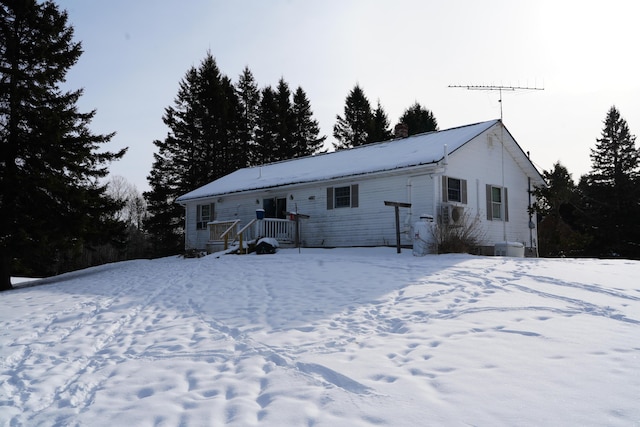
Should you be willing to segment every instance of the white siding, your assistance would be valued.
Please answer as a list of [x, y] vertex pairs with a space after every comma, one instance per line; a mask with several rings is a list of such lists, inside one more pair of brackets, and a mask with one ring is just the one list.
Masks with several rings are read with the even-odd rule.
[[[201, 204], [210, 204], [216, 202], [212, 199], [205, 199], [200, 201], [188, 203], [186, 206], [186, 214], [185, 249], [205, 249], [209, 236], [209, 232], [207, 228], [199, 230], [197, 228], [197, 206]], [[214, 211], [214, 215], [216, 215], [216, 211], [218, 207], [216, 203]]]
[[[340, 186], [346, 184], [358, 184], [359, 194], [359, 203], [357, 208], [336, 208], [328, 210], [326, 200], [326, 191], [320, 196], [320, 202], [316, 208], [316, 221], [309, 220], [309, 226], [307, 230], [307, 245], [312, 246], [380, 246], [396, 244], [395, 225], [395, 210], [391, 207], [385, 206], [383, 201], [392, 201], [407, 202], [407, 176], [388, 176], [383, 178], [354, 180], [353, 182], [335, 183], [328, 183], [323, 190], [330, 186]], [[408, 209], [400, 209], [402, 224], [410, 213]]]
[[[400, 208], [400, 216], [403, 245], [411, 244], [409, 231], [413, 221], [417, 220], [419, 213], [433, 213], [433, 178], [427, 175], [412, 177], [405, 175], [363, 178], [276, 189], [266, 192], [258, 192], [242, 195], [228, 195], [215, 200], [215, 220], [231, 220], [240, 219], [242, 224], [246, 224], [256, 216], [255, 210], [262, 207], [262, 198], [287, 198], [287, 211], [296, 211], [311, 217], [301, 221], [301, 238], [304, 246], [316, 247], [363, 246], [396, 245], [395, 222], [395, 211], [393, 207], [384, 206], [384, 201], [413, 202], [415, 207], [411, 209]], [[337, 187], [348, 186], [358, 184], [358, 207], [350, 207], [327, 209], [327, 187]], [[205, 249], [209, 234], [206, 230], [195, 231], [197, 204], [209, 203], [214, 200], [203, 200], [198, 202], [188, 202], [187, 207], [187, 248], [195, 247]]]
[[[205, 248], [208, 237], [208, 230], [196, 230], [196, 204], [215, 202], [215, 220], [241, 220], [241, 226], [254, 218], [256, 209], [262, 208], [263, 198], [286, 198], [287, 209], [311, 216], [301, 221], [301, 237], [303, 246], [314, 247], [364, 246], [396, 245], [395, 208], [383, 205], [385, 200], [412, 203], [412, 208], [400, 208], [400, 221], [403, 245], [411, 245], [410, 227], [424, 213], [437, 216], [442, 203], [442, 170], [431, 165], [399, 171], [364, 175], [345, 179], [284, 186], [267, 190], [225, 195], [218, 198], [187, 202], [187, 247]], [[506, 224], [506, 239], [530, 246], [528, 206], [528, 183], [526, 173], [520, 165], [528, 164], [526, 157], [507, 132], [501, 133], [499, 123], [449, 155], [445, 176], [466, 180], [467, 203], [463, 204], [471, 219], [478, 217], [485, 235], [484, 245], [491, 246], [504, 240], [503, 231]], [[486, 209], [486, 184], [503, 187], [503, 175], [508, 194], [509, 221], [488, 221]], [[358, 206], [327, 209], [327, 187], [349, 186], [358, 184]], [[538, 244], [534, 231], [534, 246]], [[505, 140], [504, 151], [501, 137]]]
[[[196, 221], [197, 221], [196, 217], [197, 213], [196, 208], [196, 204], [187, 204], [185, 208], [185, 249], [193, 249], [199, 247], [197, 239]], [[204, 246], [200, 247], [204, 249]]]
[[[450, 156], [450, 163], [446, 174], [453, 177], [467, 179], [468, 189], [468, 200], [467, 207], [470, 211], [471, 216], [478, 215], [485, 233], [486, 245], [491, 246], [498, 242], [504, 241], [506, 227], [506, 240], [524, 243], [526, 247], [530, 247], [528, 205], [528, 180], [524, 171], [520, 168], [507, 148], [510, 136], [505, 132], [502, 136], [498, 127], [492, 129], [486, 134], [481, 135], [462, 147]], [[503, 163], [504, 165], [504, 186], [508, 191], [508, 221], [487, 221], [486, 184], [503, 187]], [[505, 138], [505, 150], [502, 149], [501, 136]]]

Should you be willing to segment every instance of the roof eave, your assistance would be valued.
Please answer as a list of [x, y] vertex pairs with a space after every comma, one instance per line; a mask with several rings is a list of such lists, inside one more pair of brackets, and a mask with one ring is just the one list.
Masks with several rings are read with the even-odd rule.
[[[258, 187], [252, 187], [235, 191], [220, 192], [186, 198], [182, 196], [176, 199], [175, 203], [185, 206], [187, 202], [210, 199], [212, 198], [232, 195], [247, 194], [262, 192], [275, 188], [290, 187], [309, 185], [315, 183], [322, 183], [360, 177], [369, 177], [377, 175], [394, 175], [424, 168], [432, 169], [431, 173], [435, 174], [440, 172], [441, 164], [443, 158], [436, 161], [411, 165], [399, 166], [395, 168], [352, 174], [338, 175], [329, 177], [322, 179], [303, 181], [295, 181], [273, 185]], [[424, 173], [429, 173], [429, 170], [420, 172]]]

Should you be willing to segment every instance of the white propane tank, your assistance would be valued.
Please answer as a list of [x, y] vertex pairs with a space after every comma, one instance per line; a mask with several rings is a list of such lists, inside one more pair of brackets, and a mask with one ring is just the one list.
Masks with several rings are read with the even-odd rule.
[[433, 240], [433, 234], [434, 220], [432, 215], [426, 214], [421, 214], [419, 221], [415, 222], [413, 229], [413, 256], [422, 256], [427, 255], [430, 251]]

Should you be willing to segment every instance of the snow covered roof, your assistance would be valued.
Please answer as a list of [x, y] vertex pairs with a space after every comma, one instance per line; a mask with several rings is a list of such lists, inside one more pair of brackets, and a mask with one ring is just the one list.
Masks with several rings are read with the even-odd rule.
[[434, 132], [415, 135], [411, 137], [367, 145], [345, 150], [288, 160], [254, 167], [240, 169], [177, 198], [176, 202], [215, 196], [238, 192], [263, 189], [286, 185], [319, 181], [392, 170], [414, 166], [434, 164], [443, 159], [445, 144], [449, 155], [472, 139], [496, 124], [498, 119]]

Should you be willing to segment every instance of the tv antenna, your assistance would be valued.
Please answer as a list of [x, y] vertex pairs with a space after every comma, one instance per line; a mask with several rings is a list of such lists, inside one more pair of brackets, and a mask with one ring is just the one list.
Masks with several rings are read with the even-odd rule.
[[463, 88], [468, 90], [491, 91], [499, 91], [500, 117], [501, 122], [503, 118], [502, 97], [502, 92], [505, 91], [528, 90], [543, 90], [545, 89], [540, 87], [520, 86], [484, 85], [449, 85], [448, 88]]
[[[545, 88], [525, 86], [513, 86], [491, 85], [449, 85], [448, 88], [463, 88], [468, 90], [491, 91], [499, 91], [500, 117], [500, 132], [501, 154], [501, 165], [502, 187], [502, 191], [504, 191], [505, 187], [504, 143], [503, 107], [502, 106], [502, 92], [505, 91], [528, 90], [543, 90]], [[503, 238], [506, 244], [507, 240], [506, 214], [503, 210]], [[529, 221], [531, 225], [531, 212], [529, 215]], [[530, 230], [530, 236], [531, 234], [531, 228]]]

